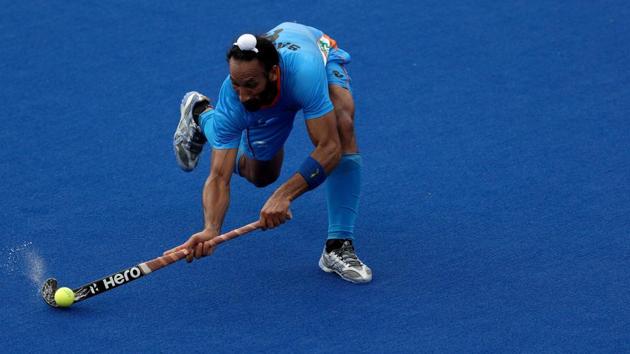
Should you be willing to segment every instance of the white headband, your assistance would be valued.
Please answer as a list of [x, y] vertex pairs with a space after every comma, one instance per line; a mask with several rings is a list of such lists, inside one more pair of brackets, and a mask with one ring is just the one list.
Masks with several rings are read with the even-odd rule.
[[239, 47], [240, 50], [245, 51], [252, 51], [256, 53], [258, 53], [258, 49], [256, 47], [257, 41], [255, 36], [251, 34], [244, 34], [239, 37], [237, 41], [234, 45]]

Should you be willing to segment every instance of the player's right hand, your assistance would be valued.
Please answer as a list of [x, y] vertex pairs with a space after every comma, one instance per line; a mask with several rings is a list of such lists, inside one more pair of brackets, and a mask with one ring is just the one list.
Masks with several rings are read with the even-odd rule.
[[177, 252], [184, 249], [188, 250], [188, 254], [186, 258], [189, 263], [193, 261], [193, 258], [198, 259], [210, 255], [214, 250], [212, 243], [208, 242], [219, 234], [211, 230], [205, 229], [202, 231], [194, 234], [183, 244], [164, 252], [164, 256], [171, 253]]

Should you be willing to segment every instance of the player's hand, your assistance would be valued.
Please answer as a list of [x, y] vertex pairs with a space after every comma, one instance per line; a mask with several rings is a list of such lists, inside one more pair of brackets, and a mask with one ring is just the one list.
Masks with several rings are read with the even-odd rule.
[[192, 262], [193, 258], [198, 259], [210, 255], [214, 251], [214, 247], [212, 247], [212, 242], [207, 242], [219, 234], [211, 230], [205, 229], [203, 231], [193, 234], [186, 242], [181, 245], [167, 251], [163, 253], [166, 255], [172, 253], [177, 252], [184, 249], [188, 251], [188, 255], [186, 257], [188, 263]]
[[293, 217], [289, 208], [291, 202], [287, 197], [279, 196], [275, 193], [267, 200], [260, 213], [260, 220], [261, 229], [265, 230], [277, 227]]

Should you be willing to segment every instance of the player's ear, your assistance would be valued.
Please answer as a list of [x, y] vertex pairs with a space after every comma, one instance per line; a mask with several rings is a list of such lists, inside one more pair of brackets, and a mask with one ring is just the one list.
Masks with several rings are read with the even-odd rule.
[[274, 65], [270, 71], [268, 77], [270, 81], [277, 81], [277, 80], [279, 76], [279, 67], [278, 65]]

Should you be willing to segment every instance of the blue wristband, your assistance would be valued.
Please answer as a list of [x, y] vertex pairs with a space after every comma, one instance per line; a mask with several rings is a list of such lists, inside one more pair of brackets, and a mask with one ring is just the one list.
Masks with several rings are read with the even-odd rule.
[[327, 177], [324, 169], [318, 161], [309, 156], [305, 160], [300, 167], [298, 172], [305, 180], [310, 190], [314, 189], [325, 181]]

